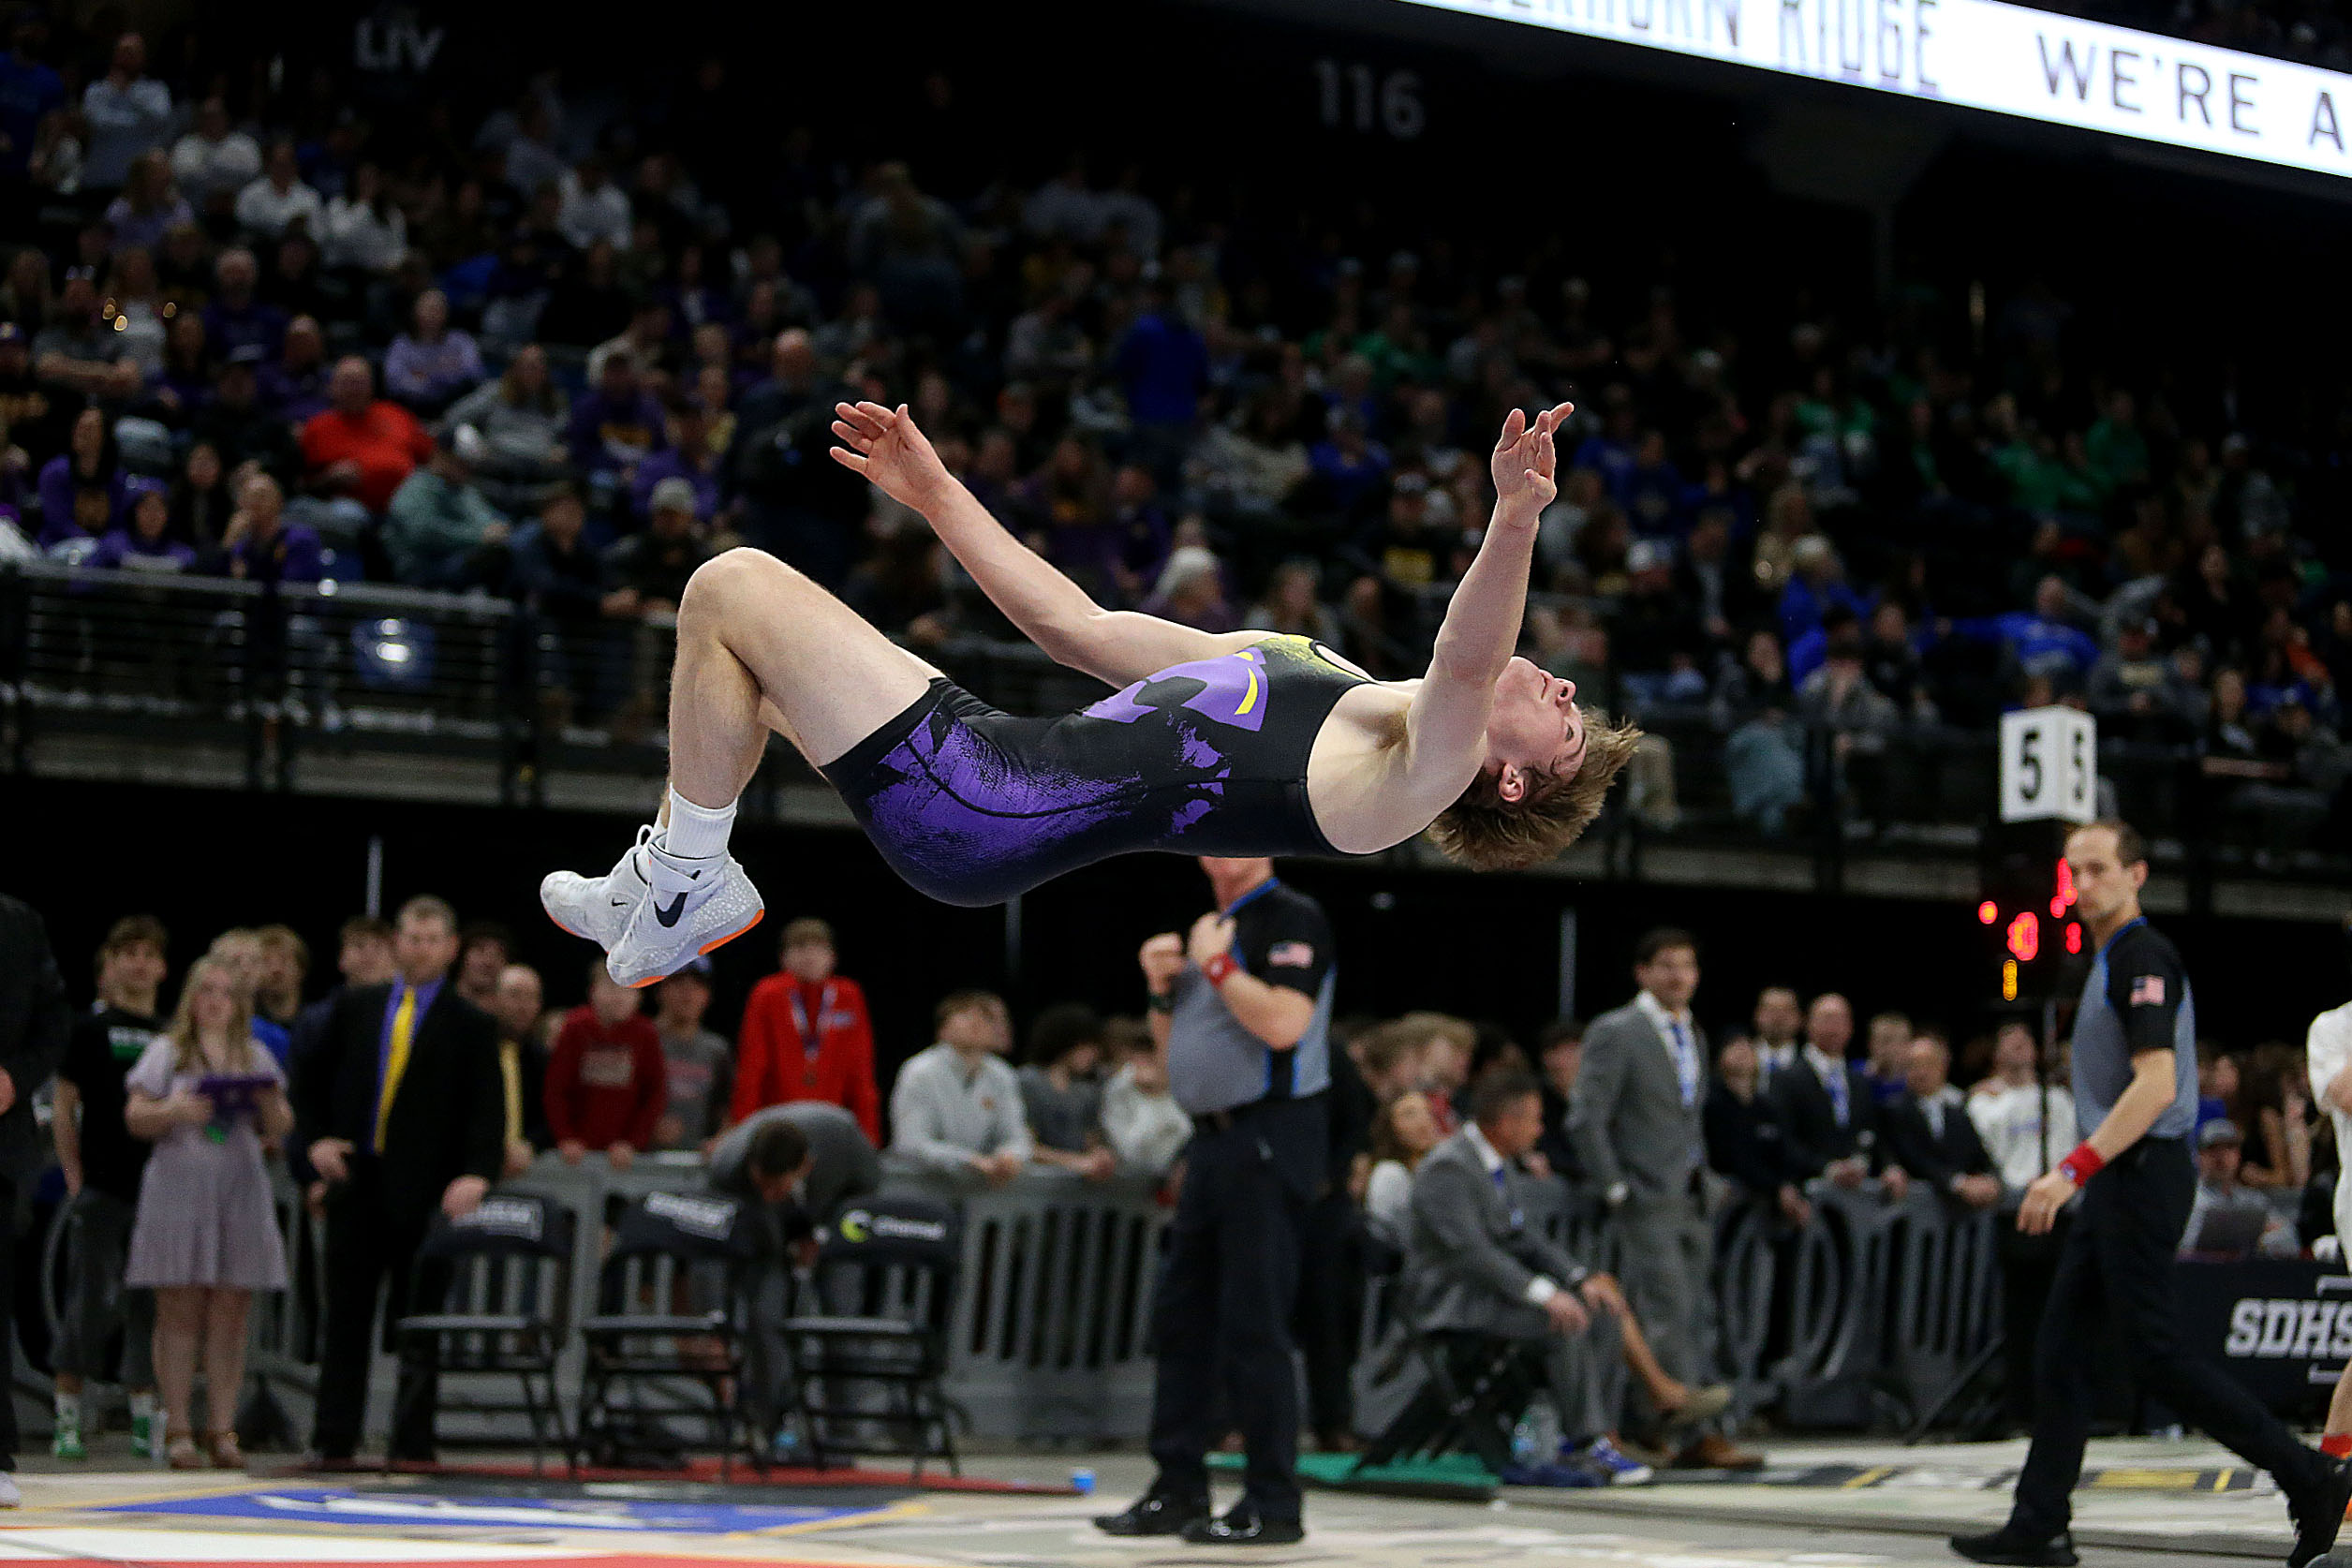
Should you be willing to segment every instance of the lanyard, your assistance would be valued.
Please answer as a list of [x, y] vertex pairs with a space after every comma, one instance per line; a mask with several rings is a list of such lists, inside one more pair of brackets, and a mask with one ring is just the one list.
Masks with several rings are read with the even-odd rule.
[[814, 1086], [815, 1080], [815, 1066], [821, 1056], [822, 1044], [821, 1030], [824, 1017], [832, 1012], [836, 993], [834, 984], [828, 980], [821, 992], [817, 1019], [812, 1022], [804, 1004], [799, 983], [795, 982], [791, 990], [790, 999], [795, 1028], [803, 1048], [805, 1086]]
[[1271, 877], [1235, 900], [1223, 912], [1226, 918], [1233, 918], [1243, 908], [1281, 886], [1280, 877]]

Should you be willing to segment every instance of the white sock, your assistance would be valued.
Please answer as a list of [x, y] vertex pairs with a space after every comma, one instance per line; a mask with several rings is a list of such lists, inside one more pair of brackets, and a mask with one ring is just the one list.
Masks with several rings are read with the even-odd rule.
[[79, 1423], [81, 1410], [81, 1399], [79, 1395], [58, 1391], [53, 1394], [55, 1414], [62, 1420], [70, 1420]]
[[724, 855], [737, 808], [734, 801], [720, 808], [707, 808], [686, 799], [673, 789], [669, 793], [669, 813], [667, 824], [652, 842], [652, 880], [659, 881], [664, 859], [681, 862], [703, 861]]
[[155, 1410], [156, 1394], [153, 1391], [135, 1391], [128, 1396], [129, 1412], [134, 1418], [152, 1417]]

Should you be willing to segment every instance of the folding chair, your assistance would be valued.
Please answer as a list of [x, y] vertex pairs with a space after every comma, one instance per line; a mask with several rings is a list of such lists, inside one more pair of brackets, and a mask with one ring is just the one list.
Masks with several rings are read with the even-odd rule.
[[441, 1385], [434, 1411], [488, 1414], [523, 1413], [530, 1419], [535, 1472], [541, 1471], [548, 1426], [568, 1447], [555, 1381], [557, 1357], [565, 1345], [570, 1310], [575, 1217], [571, 1210], [537, 1195], [494, 1194], [463, 1219], [437, 1221], [420, 1249], [410, 1311], [394, 1325], [403, 1392], [425, 1388], [447, 1373], [512, 1375], [521, 1383], [520, 1404], [483, 1397], [453, 1397]]
[[[961, 1475], [942, 1390], [961, 1248], [960, 1219], [952, 1206], [910, 1195], [880, 1195], [856, 1201], [838, 1215], [821, 1243], [811, 1288], [822, 1311], [795, 1314], [781, 1324], [794, 1383], [793, 1403], [816, 1465], [825, 1469], [834, 1455], [900, 1454], [911, 1456], [916, 1476], [935, 1452]], [[898, 1442], [873, 1442], [860, 1427], [904, 1434]], [[860, 1396], [878, 1391], [880, 1404]]]
[[[628, 1390], [636, 1424], [669, 1415], [699, 1417], [706, 1423], [725, 1477], [739, 1446], [752, 1454], [763, 1472], [766, 1464], [742, 1398], [750, 1276], [760, 1258], [755, 1237], [762, 1218], [737, 1199], [657, 1192], [625, 1207], [599, 1278], [596, 1314], [583, 1321], [584, 1368], [572, 1463], [596, 1445], [621, 1440], [611, 1399], [615, 1383]], [[643, 1396], [649, 1385], [697, 1383], [708, 1394], [708, 1405], [645, 1409]]]
[[[1419, 1388], [1359, 1456], [1355, 1470], [1370, 1469], [1421, 1454], [1438, 1456], [1462, 1447], [1477, 1457], [1497, 1476], [1513, 1465], [1512, 1434], [1519, 1417], [1544, 1383], [1543, 1348], [1539, 1343], [1477, 1332], [1419, 1329], [1413, 1324], [1410, 1303], [1403, 1303], [1397, 1315], [1403, 1336], [1390, 1353], [1392, 1361], [1409, 1358], [1418, 1364], [1424, 1377]], [[1391, 1290], [1402, 1290], [1402, 1255], [1387, 1246], [1367, 1250], [1368, 1276], [1386, 1279]]]

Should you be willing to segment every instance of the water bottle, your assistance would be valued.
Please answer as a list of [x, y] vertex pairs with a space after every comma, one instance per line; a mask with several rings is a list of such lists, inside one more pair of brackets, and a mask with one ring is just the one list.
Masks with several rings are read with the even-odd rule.
[[1551, 1463], [1559, 1458], [1564, 1436], [1557, 1412], [1547, 1399], [1537, 1399], [1526, 1412], [1524, 1421], [1530, 1429], [1534, 1447], [1533, 1463]]
[[1089, 1468], [1075, 1468], [1071, 1472], [1070, 1482], [1073, 1489], [1081, 1496], [1090, 1496], [1095, 1488], [1096, 1479], [1095, 1472]]
[[1514, 1427], [1511, 1442], [1511, 1451], [1515, 1464], [1523, 1467], [1531, 1467], [1544, 1459], [1538, 1445], [1538, 1436], [1533, 1423], [1524, 1413]]

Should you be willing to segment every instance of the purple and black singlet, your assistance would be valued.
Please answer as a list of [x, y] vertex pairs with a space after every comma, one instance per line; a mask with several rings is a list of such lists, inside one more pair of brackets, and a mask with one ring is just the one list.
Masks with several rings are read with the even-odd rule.
[[948, 904], [976, 907], [1002, 902], [1059, 874], [1121, 853], [1146, 850], [1232, 857], [1335, 852], [1311, 815], [1305, 780], [1309, 753], [1324, 720], [1345, 691], [1366, 681], [1308, 638], [1276, 635], [1234, 654], [1173, 666], [1072, 715], [1020, 718], [996, 710], [945, 679], [935, 680], [924, 697], [822, 770], [887, 862], [916, 890]]

